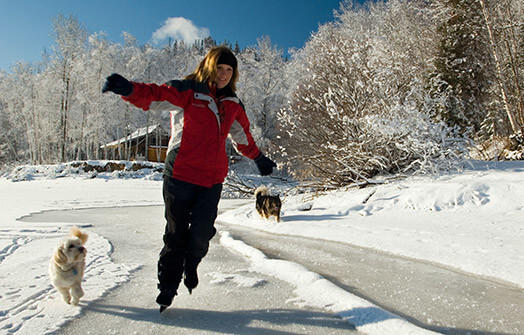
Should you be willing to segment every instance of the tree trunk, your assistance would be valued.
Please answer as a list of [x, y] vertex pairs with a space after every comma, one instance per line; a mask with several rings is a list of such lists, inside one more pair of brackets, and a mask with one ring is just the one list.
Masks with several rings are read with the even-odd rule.
[[484, 0], [478, 0], [481, 6], [484, 20], [488, 33], [491, 49], [492, 56], [494, 60], [496, 69], [496, 78], [497, 82], [504, 105], [505, 110], [511, 125], [513, 133], [522, 133], [522, 128], [518, 124], [514, 114], [511, 110], [506, 91], [503, 84], [503, 77], [501, 64], [497, 52], [494, 37], [490, 23], [490, 19], [487, 11], [485, 5]]
[[[85, 140], [84, 139], [84, 130], [86, 126], [87, 112], [85, 106], [83, 108], [82, 115], [82, 119], [80, 133], [79, 140], [80, 142], [78, 146], [78, 152], [77, 150], [76, 160], [81, 160], [82, 158], [82, 152]], [[84, 151], [87, 153], [87, 150]]]
[[63, 78], [65, 85], [65, 90], [63, 93], [61, 105], [61, 125], [62, 129], [61, 138], [61, 145], [60, 149], [61, 153], [60, 156], [61, 162], [65, 162], [67, 157], [67, 148], [68, 126], [68, 114], [69, 104], [68, 100], [69, 94], [69, 78], [66, 77], [66, 71], [64, 68], [64, 74]]
[[[524, 126], [524, 95], [521, 87], [519, 75], [518, 62], [515, 55], [518, 55], [518, 48], [516, 44], [518, 40], [515, 34], [514, 27], [514, 23], [511, 18], [512, 17], [508, 6], [505, 6], [506, 12], [504, 16], [508, 18], [510, 24], [507, 29], [503, 29], [503, 33], [505, 37], [505, 42], [508, 53], [510, 60], [511, 68], [514, 78], [515, 87], [517, 92], [518, 107], [517, 112], [521, 127]], [[509, 31], [509, 36], [507, 36], [507, 31]]]

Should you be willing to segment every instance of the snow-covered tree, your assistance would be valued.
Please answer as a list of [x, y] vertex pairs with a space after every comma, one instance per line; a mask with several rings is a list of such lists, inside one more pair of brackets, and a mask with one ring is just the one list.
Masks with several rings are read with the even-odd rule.
[[113, 56], [118, 54], [118, 46], [113, 43], [109, 43], [103, 34], [94, 34], [88, 37], [88, 45], [80, 60], [75, 63], [75, 76], [82, 78], [79, 82], [79, 87], [76, 91], [79, 108], [82, 114], [80, 129], [77, 140], [78, 144], [77, 153], [75, 159], [102, 159], [102, 154], [99, 148], [101, 144], [108, 142], [113, 139], [107, 136], [107, 129], [116, 124], [117, 117], [108, 113], [108, 102], [102, 94], [101, 89], [107, 75], [111, 73], [114, 66]]
[[434, 122], [426, 107], [425, 76], [431, 69], [428, 65], [432, 50], [420, 36], [431, 36], [433, 26], [430, 13], [415, 2], [393, 0], [386, 3], [369, 4], [367, 8], [361, 8], [346, 2], [337, 17], [337, 21], [321, 26], [311, 39], [290, 64], [290, 76], [299, 76], [298, 80], [289, 98], [289, 106], [280, 113], [280, 119], [282, 143], [281, 150], [287, 153], [290, 162], [297, 162], [295, 171], [307, 177], [315, 176], [323, 185], [327, 182], [338, 185], [364, 181], [380, 173], [396, 173], [408, 170], [423, 172], [438, 170], [447, 159], [461, 153], [451, 149], [458, 142], [447, 138], [454, 138], [449, 127]]
[[[519, 44], [522, 40], [523, 12], [522, 0], [487, 1], [483, 0], [436, 0], [436, 18], [441, 22], [439, 29], [441, 36], [440, 51], [436, 60], [436, 70], [433, 83], [438, 95], [447, 97], [440, 106], [441, 115], [448, 123], [471, 128], [479, 149], [492, 147], [496, 142], [507, 141], [508, 136], [520, 138], [524, 128], [524, 96], [522, 90], [523, 73], [522, 62], [519, 63]], [[490, 152], [486, 157], [494, 157]]]
[[251, 121], [253, 135], [259, 146], [264, 150], [269, 148], [271, 143], [275, 139], [276, 133], [277, 112], [282, 108], [286, 88], [285, 84], [283, 52], [272, 45], [270, 38], [266, 36], [259, 39], [258, 43], [255, 47], [247, 48], [239, 55], [240, 71], [241, 75], [239, 83], [239, 96], [240, 94]]
[[77, 148], [70, 146], [71, 142], [79, 137], [75, 132], [79, 131], [79, 123], [81, 123], [81, 114], [75, 105], [75, 90], [80, 79], [74, 72], [74, 64], [79, 61], [85, 49], [85, 44], [87, 40], [87, 31], [77, 18], [73, 16], [66, 18], [60, 15], [53, 20], [53, 28], [55, 41], [52, 65], [52, 73], [54, 76], [54, 85], [49, 87], [54, 91], [57, 102], [58, 121], [57, 125], [59, 129], [59, 150], [61, 162], [74, 157]]
[[2, 73], [0, 77], [0, 90], [3, 92], [0, 99], [0, 165], [25, 159], [24, 154], [29, 144], [26, 140], [27, 129], [28, 123], [25, 122], [22, 111], [25, 100], [21, 98], [20, 91], [16, 91], [13, 87], [19, 84], [17, 72], [24, 77], [23, 73], [28, 69], [28, 65], [22, 63], [18, 63], [13, 69], [13, 74]]

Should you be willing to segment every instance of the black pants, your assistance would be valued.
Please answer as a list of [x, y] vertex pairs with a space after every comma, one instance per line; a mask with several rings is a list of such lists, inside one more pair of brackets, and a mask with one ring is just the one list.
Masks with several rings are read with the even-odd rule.
[[164, 246], [160, 253], [158, 264], [159, 289], [170, 289], [176, 291], [182, 279], [184, 268], [184, 263], [196, 267], [207, 253], [209, 248], [209, 242], [216, 233], [214, 223], [217, 216], [217, 209], [222, 189], [222, 184], [217, 184], [210, 188], [200, 186], [178, 180], [164, 175], [163, 190], [165, 209], [166, 226], [163, 238]]

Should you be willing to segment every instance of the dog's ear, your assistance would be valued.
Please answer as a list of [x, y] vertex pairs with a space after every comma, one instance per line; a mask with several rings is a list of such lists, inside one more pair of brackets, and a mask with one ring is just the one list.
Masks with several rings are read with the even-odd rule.
[[67, 264], [68, 260], [68, 259], [64, 252], [63, 251], [63, 246], [60, 246], [56, 248], [53, 257], [54, 262], [60, 264]]
[[86, 243], [88, 238], [88, 234], [83, 232], [78, 228], [77, 227], [73, 227], [72, 229], [71, 227], [71, 235], [77, 237], [81, 240], [83, 245]]

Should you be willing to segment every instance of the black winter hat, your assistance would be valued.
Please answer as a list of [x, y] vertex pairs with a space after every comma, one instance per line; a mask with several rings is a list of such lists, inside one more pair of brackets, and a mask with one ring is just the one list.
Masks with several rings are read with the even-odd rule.
[[220, 64], [225, 64], [230, 66], [235, 70], [237, 66], [237, 60], [233, 53], [231, 52], [225, 51], [221, 53], [217, 61], [217, 65]]

